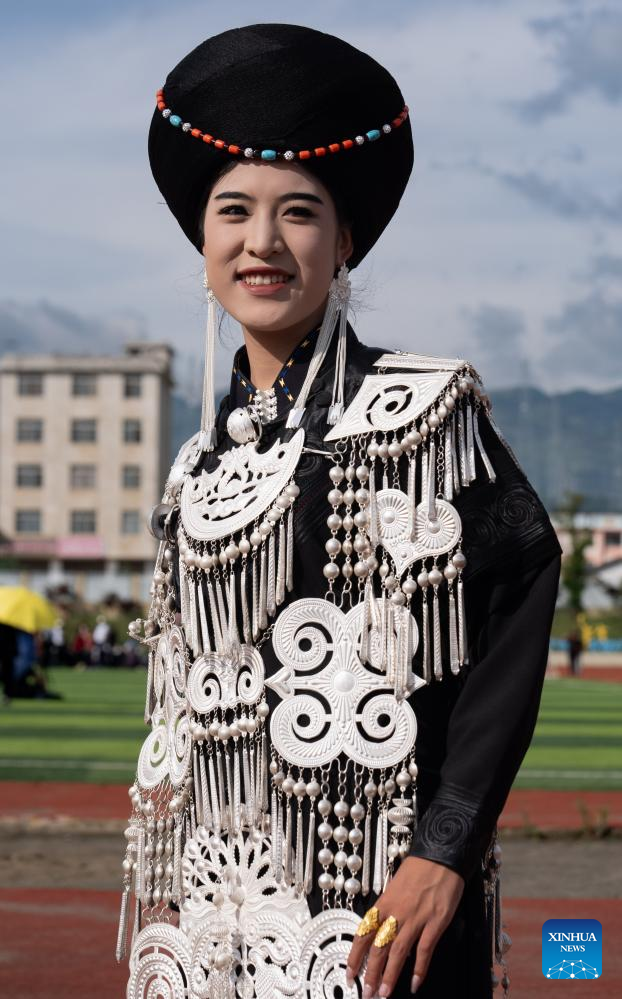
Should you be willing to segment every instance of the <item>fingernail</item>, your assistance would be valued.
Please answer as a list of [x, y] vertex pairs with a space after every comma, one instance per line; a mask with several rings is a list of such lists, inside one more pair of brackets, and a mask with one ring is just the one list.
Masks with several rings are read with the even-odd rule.
[[382, 984], [379, 990], [378, 995], [384, 999], [390, 995], [391, 991], [390, 987], [388, 985]]
[[419, 987], [422, 981], [422, 977], [416, 974], [412, 977], [411, 986], [411, 994], [415, 994]]
[[371, 985], [365, 984], [363, 990], [363, 999], [371, 999], [374, 994], [374, 991]]
[[346, 966], [346, 981], [348, 988], [352, 988], [354, 984], [355, 979], [354, 974], [349, 966]]

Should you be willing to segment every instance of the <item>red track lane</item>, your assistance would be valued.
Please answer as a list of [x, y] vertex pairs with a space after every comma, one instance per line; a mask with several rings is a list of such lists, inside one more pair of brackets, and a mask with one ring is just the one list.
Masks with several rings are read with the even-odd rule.
[[[124, 999], [128, 965], [117, 965], [114, 956], [119, 893], [81, 890], [6, 890], [0, 891], [0, 995], [17, 999], [69, 999], [86, 996], [90, 999]], [[572, 999], [590, 999], [619, 996], [622, 971], [622, 951], [618, 943], [622, 933], [622, 901], [607, 899], [504, 899], [504, 922], [513, 939], [508, 958], [512, 997], [516, 999], [544, 999], [572, 993]], [[603, 976], [597, 981], [575, 981], [570, 988], [545, 979], [541, 971], [541, 928], [544, 920], [555, 918], [597, 918], [603, 924]]]
[[[31, 820], [79, 819], [91, 821], [104, 820], [126, 820], [130, 813], [130, 804], [125, 786], [85, 784], [69, 782], [8, 782], [0, 782], [0, 818]], [[622, 791], [561, 791], [513, 789], [500, 819], [500, 828], [521, 828], [528, 824], [544, 829], [579, 829], [584, 821], [583, 809], [594, 822], [602, 810], [607, 809], [607, 823], [622, 828]]]

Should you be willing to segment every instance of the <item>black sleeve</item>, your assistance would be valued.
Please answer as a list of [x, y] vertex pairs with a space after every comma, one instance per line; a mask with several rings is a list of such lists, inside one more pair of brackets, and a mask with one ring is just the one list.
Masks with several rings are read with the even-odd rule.
[[455, 500], [463, 521], [463, 546], [469, 562], [465, 576], [466, 611], [470, 662], [450, 715], [446, 738], [446, 751], [437, 788], [414, 833], [410, 854], [446, 864], [466, 880], [474, 873], [487, 846], [532, 737], [535, 726], [547, 662], [551, 624], [557, 595], [560, 567], [560, 548], [546, 512], [525, 476], [482, 412], [479, 422], [482, 439], [497, 475], [496, 482], [470, 486]]

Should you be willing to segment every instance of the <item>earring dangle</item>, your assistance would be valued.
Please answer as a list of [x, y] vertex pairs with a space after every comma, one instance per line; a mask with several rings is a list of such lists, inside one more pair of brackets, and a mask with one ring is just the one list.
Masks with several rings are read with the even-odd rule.
[[205, 271], [203, 281], [207, 298], [207, 315], [205, 337], [205, 351], [201, 425], [198, 444], [201, 452], [212, 451], [216, 444], [216, 421], [214, 375], [214, 363], [216, 336], [216, 324], [217, 302], [213, 291], [210, 286]]
[[348, 269], [344, 261], [341, 266], [334, 284], [333, 294], [336, 300], [339, 320], [335, 366], [335, 375], [331, 403], [328, 413], [327, 421], [329, 425], [336, 425], [340, 420], [344, 410], [344, 387], [346, 360], [346, 350], [347, 316], [351, 293], [351, 286]]
[[329, 290], [327, 305], [317, 339], [313, 355], [308, 367], [306, 376], [298, 396], [290, 410], [286, 424], [287, 428], [296, 428], [300, 425], [306, 406], [307, 398], [312, 384], [319, 371], [331, 343], [337, 320], [339, 323], [333, 392], [328, 418], [329, 425], [337, 423], [343, 411], [344, 405], [344, 383], [346, 356], [347, 313], [351, 290], [347, 267], [344, 262], [340, 267], [337, 277], [332, 280]]

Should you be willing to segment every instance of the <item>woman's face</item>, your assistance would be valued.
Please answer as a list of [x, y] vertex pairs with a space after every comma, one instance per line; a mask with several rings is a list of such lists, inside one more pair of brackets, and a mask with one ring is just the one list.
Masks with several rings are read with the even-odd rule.
[[210, 193], [204, 220], [204, 253], [207, 278], [217, 300], [247, 330], [258, 334], [294, 330], [300, 325], [301, 335], [322, 318], [329, 286], [337, 266], [346, 261], [353, 249], [349, 227], [339, 226], [333, 200], [325, 185], [299, 165], [282, 162], [272, 163], [240, 162], [219, 178]]

